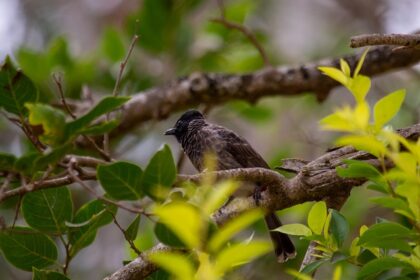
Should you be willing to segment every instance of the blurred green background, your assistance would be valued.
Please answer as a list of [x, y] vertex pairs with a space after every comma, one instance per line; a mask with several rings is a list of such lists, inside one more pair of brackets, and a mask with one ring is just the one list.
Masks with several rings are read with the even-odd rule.
[[[258, 52], [242, 33], [227, 28], [209, 20], [221, 16], [216, 1], [192, 0], [71, 0], [2, 0], [0, 4], [0, 59], [9, 55], [39, 87], [41, 100], [45, 102], [54, 102], [59, 99], [50, 73], [63, 73], [66, 96], [75, 99], [97, 98], [112, 91], [118, 74], [120, 61], [123, 60], [133, 35], [138, 33], [139, 37], [122, 80], [121, 95], [131, 95], [196, 71], [242, 73], [260, 69], [265, 65]], [[326, 57], [333, 57], [356, 52], [348, 47], [350, 37], [362, 33], [411, 32], [420, 26], [420, 2], [405, 0], [401, 1], [289, 0], [226, 0], [224, 6], [227, 19], [244, 25], [252, 31], [266, 51], [272, 65], [291, 65], [302, 64]], [[277, 97], [266, 98], [253, 105], [240, 101], [234, 101], [213, 109], [209, 113], [210, 120], [233, 129], [247, 139], [273, 167], [279, 164], [281, 158], [292, 157], [310, 160], [322, 154], [332, 145], [335, 134], [319, 131], [318, 121], [336, 107], [349, 101], [350, 97], [343, 88], [335, 89], [326, 102], [319, 104], [311, 94], [291, 98]], [[98, 279], [122, 266], [121, 260], [133, 257], [115, 225], [111, 224], [101, 230], [94, 244], [81, 252], [72, 264], [70, 272], [74, 279]], [[122, 135], [112, 143], [116, 158], [137, 162], [144, 167], [155, 150], [168, 141], [176, 158], [181, 154], [174, 140], [163, 137], [164, 130], [172, 125], [180, 114], [176, 114], [166, 121], [145, 123], [129, 133]], [[401, 113], [393, 123], [396, 128], [420, 122], [420, 100], [418, 93], [419, 67], [386, 74], [373, 79], [371, 98], [375, 100], [386, 93], [402, 87], [407, 88], [408, 94]], [[290, 279], [284, 272], [284, 267], [298, 267], [306, 248], [306, 242], [295, 239], [299, 251], [298, 258], [281, 266], [272, 255], [268, 255], [230, 274], [228, 279]], [[377, 216], [392, 217], [391, 211], [378, 208], [369, 203], [370, 191], [363, 188], [356, 188], [342, 211], [349, 221], [355, 235], [361, 225], [373, 223]], [[29, 149], [23, 134], [0, 117], [0, 150], [22, 155]], [[311, 202], [278, 212], [284, 223], [304, 221]], [[0, 279], [31, 279], [31, 274], [16, 270], [0, 257]], [[142, 250], [153, 245], [152, 225], [143, 219], [138, 244]], [[81, 205], [86, 199], [82, 190], [76, 188], [73, 197], [76, 205]], [[8, 221], [13, 219], [14, 209], [2, 205], [1, 214]], [[249, 237], [253, 231], [264, 236], [266, 232], [262, 223], [243, 234]], [[352, 279], [355, 274], [354, 268], [345, 265], [343, 279]], [[317, 279], [326, 279], [332, 273], [324, 266], [317, 275]], [[123, 225], [128, 224], [132, 217], [122, 212], [118, 217]], [[180, 172], [187, 173], [196, 172], [187, 161]]]

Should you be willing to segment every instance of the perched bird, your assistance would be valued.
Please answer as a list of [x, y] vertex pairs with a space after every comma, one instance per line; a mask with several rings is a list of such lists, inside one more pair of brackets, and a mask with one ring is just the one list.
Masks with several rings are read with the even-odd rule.
[[[211, 153], [216, 156], [217, 164], [217, 170], [226, 170], [240, 168], [245, 168], [260, 167], [269, 169], [268, 165], [264, 160], [251, 146], [246, 140], [227, 128], [207, 122], [202, 114], [196, 110], [189, 110], [182, 115], [173, 128], [168, 129], [164, 135], [174, 135], [178, 141], [196, 169], [201, 172], [205, 168], [204, 163], [204, 158], [206, 153]], [[268, 213], [265, 217], [265, 221], [270, 232], [278, 262], [283, 262], [295, 257], [296, 253], [294, 246], [289, 237], [285, 234], [271, 230], [278, 228], [282, 224], [275, 213]], [[260, 189], [265, 186], [254, 185], [254, 192]]]

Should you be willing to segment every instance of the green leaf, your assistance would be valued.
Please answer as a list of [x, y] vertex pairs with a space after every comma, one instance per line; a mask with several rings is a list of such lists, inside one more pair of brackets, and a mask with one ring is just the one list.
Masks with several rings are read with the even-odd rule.
[[324, 201], [319, 201], [313, 205], [308, 215], [308, 225], [311, 230], [316, 234], [321, 234], [322, 232], [323, 227], [326, 220], [327, 214], [327, 209], [326, 205]]
[[0, 170], [3, 171], [8, 171], [13, 170], [15, 162], [16, 162], [16, 157], [13, 155], [0, 152]]
[[341, 247], [343, 243], [349, 232], [349, 225], [347, 221], [343, 215], [342, 215], [337, 211], [333, 209], [332, 212], [332, 217], [330, 225], [330, 227], [332, 234], [336, 241], [338, 246]]
[[46, 104], [36, 103], [26, 103], [25, 106], [29, 111], [29, 123], [35, 126], [39, 125], [42, 126], [42, 135], [40, 135], [40, 140], [47, 144], [56, 144], [61, 142], [63, 138], [65, 123], [65, 116], [63, 112], [50, 106]]
[[387, 123], [398, 113], [403, 102], [406, 94], [405, 89], [401, 89], [389, 94], [381, 99], [375, 104], [374, 109], [374, 113], [375, 127], [379, 129], [383, 127]]
[[6, 57], [6, 59], [0, 70], [0, 107], [13, 114], [23, 117], [27, 115], [27, 110], [24, 106], [25, 103], [30, 102], [35, 102], [38, 97], [38, 92], [31, 80], [25, 75], [20, 71], [15, 69], [12, 64], [9, 57]]
[[228, 241], [235, 235], [260, 219], [264, 215], [260, 209], [254, 209], [245, 212], [234, 219], [231, 220], [225, 224], [214, 234], [208, 242], [208, 246], [209, 250], [213, 252], [218, 251], [221, 247], [223, 245]]
[[405, 262], [401, 261], [396, 258], [392, 257], [382, 257], [384, 258], [375, 259], [364, 265], [358, 273], [357, 275], [357, 279], [376, 279], [376, 278], [380, 273], [391, 269], [398, 268], [412, 269], [412, 266]]
[[65, 134], [67, 138], [73, 135], [78, 134], [81, 130], [89, 125], [93, 121], [99, 117], [107, 113], [114, 111], [128, 101], [131, 97], [117, 97], [109, 96], [104, 98], [92, 109], [88, 113], [77, 119], [71, 122], [67, 123], [65, 128], [66, 132]]
[[273, 231], [278, 231], [287, 234], [301, 236], [308, 236], [312, 235], [312, 233], [311, 229], [306, 226], [302, 224], [286, 224], [288, 225], [283, 225]]
[[38, 269], [34, 267], [33, 270], [33, 276], [32, 280], [71, 280], [62, 274], [54, 271], [48, 270], [38, 270]]
[[126, 230], [126, 236], [129, 240], [133, 241], [136, 239], [140, 222], [141, 216], [142, 215], [137, 215], [136, 217], [128, 227]]
[[148, 259], [159, 266], [167, 271], [176, 277], [176, 279], [190, 280], [194, 279], [194, 274], [195, 270], [193, 265], [186, 255], [176, 252], [154, 252], [148, 255]]
[[345, 178], [366, 178], [372, 181], [369, 188], [386, 193], [388, 194], [389, 190], [388, 184], [386, 180], [377, 168], [368, 163], [362, 161], [354, 160], [342, 160], [348, 167], [337, 167], [336, 170], [338, 175]]
[[318, 69], [326, 75], [342, 84], [343, 85], [347, 86], [350, 80], [349, 79], [343, 72], [338, 69], [331, 67], [318, 67]]
[[392, 197], [375, 197], [377, 198], [372, 198], [369, 200], [380, 205], [384, 207], [390, 208], [399, 211], [397, 212], [413, 220], [415, 220], [414, 214], [412, 212], [407, 203], [407, 202], [400, 198]]
[[362, 54], [359, 60], [354, 72], [354, 76], [352, 77], [357, 77], [359, 74], [364, 62], [366, 56], [369, 50], [369, 48], [366, 48], [364, 52]]
[[272, 250], [272, 246], [270, 242], [264, 241], [252, 241], [247, 244], [243, 243], [235, 244], [230, 246], [224, 247], [222, 251], [218, 253], [215, 259], [215, 268], [217, 272], [222, 276], [225, 272], [234, 267], [240, 265], [247, 263], [256, 258]]
[[164, 197], [166, 197], [167, 193], [171, 188], [176, 178], [176, 166], [173, 159], [171, 151], [168, 145], [163, 145], [165, 146], [161, 149], [153, 156], [145, 170], [142, 181], [142, 185], [146, 194], [152, 198], [157, 199]]
[[154, 231], [155, 235], [158, 240], [163, 243], [169, 246], [177, 248], [186, 248], [188, 247], [169, 227], [162, 223], [158, 222], [155, 224]]
[[29, 228], [20, 227], [16, 227], [12, 230], [4, 230], [0, 231], [0, 249], [2, 250], [3, 254], [8, 261], [16, 267], [27, 271], [31, 271], [32, 267], [41, 268], [51, 265], [57, 260], [57, 248], [53, 241], [47, 236], [41, 233], [39, 233]]
[[91, 126], [80, 130], [79, 133], [85, 135], [91, 135], [96, 136], [94, 135], [99, 135], [110, 132], [111, 131], [118, 126], [119, 122], [115, 120], [114, 120], [107, 122], [108, 121], [103, 122], [100, 124]]
[[38, 152], [29, 152], [31, 153], [25, 154], [16, 160], [15, 165], [15, 169], [22, 172], [26, 174], [32, 175], [33, 174], [33, 170], [34, 162], [42, 155]]
[[359, 240], [358, 245], [366, 247], [378, 247], [386, 249], [398, 249], [406, 251], [411, 251], [411, 248], [406, 240], [412, 237], [412, 232], [407, 228], [401, 225], [396, 223], [386, 222], [382, 222], [372, 226], [361, 235]]
[[169, 227], [178, 237], [181, 240], [190, 248], [199, 248], [201, 241], [204, 222], [202, 220], [201, 213], [196, 207], [191, 204], [183, 202], [173, 202], [168, 204], [156, 206], [154, 212], [160, 219], [159, 221]]
[[145, 280], [169, 280], [171, 279], [169, 273], [162, 269], [159, 269], [157, 270], [148, 276]]
[[142, 187], [141, 181], [143, 172], [140, 167], [134, 164], [127, 162], [120, 161], [105, 165], [98, 165], [97, 170], [97, 175], [100, 182], [105, 191], [113, 198], [119, 200], [137, 200], [143, 196]]
[[363, 178], [374, 179], [380, 176], [381, 176], [381, 174], [375, 167], [368, 163], [362, 161], [352, 160], [345, 160], [343, 161], [346, 165], [347, 163], [347, 168], [339, 167], [336, 168], [338, 175], [345, 178]]
[[33, 171], [41, 170], [45, 169], [48, 165], [53, 164], [51, 165], [55, 164], [61, 160], [64, 156], [68, 154], [72, 147], [72, 144], [66, 144], [55, 148], [40, 156], [35, 159], [33, 165]]
[[66, 230], [65, 221], [71, 221], [72, 217], [73, 205], [70, 192], [67, 187], [60, 187], [56, 188], [45, 189], [29, 193], [25, 195], [22, 201], [22, 212], [26, 222], [33, 228], [49, 233], [54, 233], [63, 234]]
[[69, 240], [71, 245], [71, 255], [74, 256], [78, 251], [87, 246], [91, 244], [95, 239], [98, 228], [112, 222], [113, 218], [109, 211], [115, 214], [118, 209], [114, 206], [105, 206], [102, 202], [98, 200], [94, 200], [89, 202], [81, 207], [77, 212], [72, 222], [74, 224], [80, 224], [89, 221], [87, 225], [71, 229], [69, 236]]
[[301, 271], [301, 272], [306, 274], [310, 274], [314, 271], [318, 269], [321, 265], [329, 261], [325, 260], [317, 260], [305, 266]]
[[124, 59], [125, 51], [125, 47], [123, 41], [119, 32], [113, 27], [109, 26], [110, 27], [106, 27], [102, 37], [101, 48], [105, 56], [114, 62]]

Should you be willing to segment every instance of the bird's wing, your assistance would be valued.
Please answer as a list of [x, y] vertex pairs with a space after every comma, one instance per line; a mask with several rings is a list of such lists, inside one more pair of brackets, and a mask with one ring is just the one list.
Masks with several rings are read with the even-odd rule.
[[216, 133], [211, 133], [215, 139], [209, 139], [215, 146], [213, 148], [217, 154], [219, 159], [219, 169], [247, 168], [254, 167], [258, 167], [269, 168], [268, 164], [265, 161], [252, 147], [246, 140], [238, 135], [232, 131], [220, 126], [214, 125], [209, 128]]

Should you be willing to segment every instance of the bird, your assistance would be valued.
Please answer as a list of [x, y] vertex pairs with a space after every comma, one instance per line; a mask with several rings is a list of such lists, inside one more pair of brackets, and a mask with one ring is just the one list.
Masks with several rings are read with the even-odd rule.
[[[270, 169], [266, 161], [253, 148], [245, 139], [229, 129], [206, 121], [202, 113], [197, 110], [191, 109], [182, 114], [175, 124], [173, 128], [166, 130], [165, 135], [173, 135], [181, 145], [185, 153], [199, 173], [205, 171], [205, 154], [210, 153], [216, 157], [216, 170], [225, 170], [241, 168], [249, 168], [258, 167]], [[264, 219], [269, 231], [270, 236], [272, 240], [275, 254], [279, 263], [282, 263], [296, 256], [296, 251], [294, 246], [288, 235], [277, 231], [271, 231], [283, 225], [273, 211], [264, 215]], [[263, 186], [254, 183], [254, 192], [253, 194], [256, 199], [256, 204], [259, 196], [257, 192], [262, 190]]]

